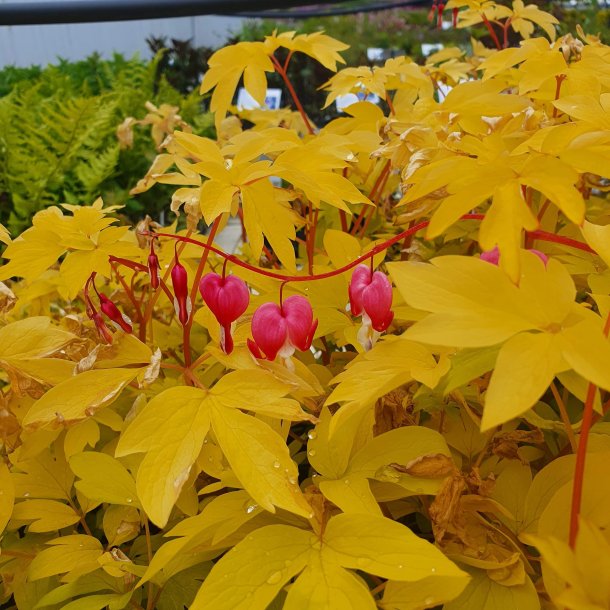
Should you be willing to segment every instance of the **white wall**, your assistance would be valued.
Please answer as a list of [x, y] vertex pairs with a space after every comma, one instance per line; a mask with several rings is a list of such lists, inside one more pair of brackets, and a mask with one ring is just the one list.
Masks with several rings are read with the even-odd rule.
[[[242, 19], [231, 17], [208, 16], [163, 19], [78, 24], [17, 26], [0, 26], [0, 67], [7, 65], [26, 66], [34, 64], [44, 65], [55, 62], [58, 56], [72, 61], [82, 59], [94, 52], [98, 52], [108, 58], [115, 50], [130, 58], [136, 51], [144, 58], [149, 58], [151, 54], [145, 41], [148, 36], [164, 36], [181, 40], [192, 39], [196, 46], [220, 47], [224, 43], [232, 31], [239, 30]], [[9, 2], [25, 2], [30, 0], [0, 0], [0, 3]]]

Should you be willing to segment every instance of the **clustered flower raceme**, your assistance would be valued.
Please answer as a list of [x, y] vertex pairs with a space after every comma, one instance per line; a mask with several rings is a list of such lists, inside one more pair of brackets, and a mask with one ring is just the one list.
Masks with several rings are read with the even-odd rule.
[[[263, 303], [253, 314], [251, 326], [253, 339], [247, 341], [248, 348], [254, 357], [273, 361], [278, 355], [288, 368], [294, 368], [290, 358], [297, 349], [304, 351], [310, 350], [318, 322], [314, 317], [311, 305], [305, 296], [294, 295], [282, 300], [280, 289], [280, 303]], [[393, 319], [391, 283], [385, 274], [361, 263], [354, 270], [349, 287], [350, 310], [354, 316], [362, 316], [362, 326], [358, 334], [358, 340], [366, 350], [370, 349], [383, 331], [387, 330]], [[232, 332], [233, 325], [247, 310], [250, 299], [250, 293], [245, 281], [233, 275], [226, 276], [226, 259], [222, 274], [208, 273], [200, 280], [198, 288], [203, 300], [220, 324], [220, 346], [225, 353], [230, 354], [234, 347]], [[85, 285], [85, 298], [87, 306], [87, 315], [92, 319], [101, 338], [108, 343], [112, 343], [112, 334], [89, 296], [88, 289], [91, 284], [100, 301], [100, 311], [118, 327], [128, 334], [133, 331], [130, 319], [119, 310], [115, 303], [96, 289], [94, 271]], [[176, 247], [171, 274], [175, 311], [182, 326], [188, 325], [192, 309], [186, 268], [180, 263]], [[151, 239], [147, 268], [152, 288], [156, 290], [160, 285], [159, 270], [160, 264]]]

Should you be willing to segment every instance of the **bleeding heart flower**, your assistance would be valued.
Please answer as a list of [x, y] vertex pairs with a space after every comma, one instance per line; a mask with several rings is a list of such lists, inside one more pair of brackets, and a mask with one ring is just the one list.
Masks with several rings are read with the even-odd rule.
[[297, 348], [302, 351], [309, 350], [319, 321], [313, 319], [313, 312], [309, 301], [303, 296], [295, 295], [284, 300], [281, 306], [274, 303], [265, 303], [256, 310], [252, 319], [252, 333], [254, 340], [248, 342], [251, 351], [256, 357], [260, 357], [261, 350], [267, 359], [274, 360], [277, 355], [286, 360], [289, 366], [289, 359]]
[[[480, 259], [495, 265], [499, 265], [500, 254], [501, 254], [497, 245], [491, 250], [485, 251], [480, 254]], [[531, 249], [528, 251], [539, 257], [546, 267], [548, 261], [548, 257], [543, 253], [535, 249]]]
[[228, 354], [233, 351], [233, 342], [231, 334], [231, 324], [245, 312], [249, 303], [249, 291], [245, 282], [241, 279], [235, 276], [222, 277], [215, 273], [209, 273], [200, 280], [199, 290], [204, 301], [214, 315], [221, 326], [221, 346], [224, 352]]
[[[105, 315], [119, 326], [125, 333], [132, 333], [133, 329], [132, 328], [131, 322], [127, 316], [120, 312], [115, 303], [102, 294], [99, 294], [100, 304], [100, 308]], [[96, 321], [96, 326], [98, 326], [98, 332], [100, 329]]]
[[350, 310], [354, 316], [362, 315], [362, 326], [358, 334], [358, 339], [365, 349], [370, 349], [378, 336], [373, 333], [370, 328], [378, 333], [385, 331], [393, 320], [394, 314], [391, 310], [392, 300], [392, 286], [386, 275], [379, 271], [372, 272], [367, 265], [362, 264], [357, 266], [353, 272], [349, 287]]

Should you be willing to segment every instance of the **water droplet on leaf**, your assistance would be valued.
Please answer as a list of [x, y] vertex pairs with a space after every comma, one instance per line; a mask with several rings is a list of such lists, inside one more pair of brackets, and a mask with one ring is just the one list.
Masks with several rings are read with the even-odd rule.
[[316, 455], [316, 451], [312, 449], [308, 451], [308, 455], [311, 457], [314, 457]]
[[310, 430], [307, 435], [309, 440], [314, 440], [317, 438], [317, 434], [316, 430]]
[[279, 469], [281, 467], [281, 463], [279, 461], [275, 461], [273, 464], [273, 466], [275, 469]]
[[269, 576], [266, 582], [271, 585], [276, 584], [280, 582], [282, 577], [282, 572], [278, 571], [276, 571]]
[[245, 509], [246, 513], [249, 514], [253, 513], [258, 507], [258, 505], [254, 503], [250, 503], [252, 504], [248, 504]]

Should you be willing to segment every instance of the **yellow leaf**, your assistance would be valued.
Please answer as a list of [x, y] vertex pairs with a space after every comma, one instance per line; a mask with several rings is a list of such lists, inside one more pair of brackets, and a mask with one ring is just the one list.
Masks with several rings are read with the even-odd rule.
[[560, 343], [556, 335], [549, 333], [521, 333], [508, 340], [500, 350], [485, 398], [485, 406], [481, 423], [481, 430], [486, 431], [519, 416], [535, 405], [548, 388], [557, 373], [564, 369], [559, 348]]
[[295, 226], [298, 220], [285, 197], [286, 193], [280, 189], [276, 189], [268, 179], [264, 178], [252, 184], [242, 186], [241, 193], [245, 227], [255, 258], [261, 254], [265, 236], [280, 260], [289, 271], [296, 272], [296, 267], [294, 249], [292, 241], [296, 239]]
[[[374, 479], [391, 482], [405, 489], [406, 493], [435, 494], [441, 486], [441, 479], [423, 478], [399, 473], [388, 465], [393, 464], [405, 465], [422, 456], [438, 454], [449, 455], [449, 450], [442, 436], [437, 432], [428, 428], [407, 426], [395, 429], [373, 438], [359, 451], [354, 454], [345, 470], [334, 480], [329, 480], [336, 477], [329, 476], [323, 464], [317, 463], [316, 467], [322, 476], [319, 485], [325, 496], [347, 513], [376, 513], [381, 514], [367, 481]], [[311, 448], [315, 447], [317, 443], [311, 443]]]
[[17, 521], [33, 522], [28, 525], [28, 532], [48, 532], [58, 530], [69, 526], [79, 521], [79, 516], [72, 507], [63, 503], [51, 500], [29, 500], [16, 504], [13, 512], [12, 519]]
[[121, 435], [115, 454], [118, 458], [132, 453], [147, 452], [137, 472], [136, 482], [137, 494], [148, 516], [156, 525], [163, 527], [167, 523], [172, 509], [188, 477], [202, 446], [210, 425], [208, 409], [202, 404], [207, 394], [204, 390], [190, 387], [174, 387], [156, 395]]
[[69, 379], [52, 388], [33, 404], [25, 416], [22, 423], [24, 427], [38, 428], [43, 427], [62, 427], [67, 423], [71, 423], [91, 417], [97, 410], [110, 404], [116, 399], [127, 384], [137, 376], [139, 369], [108, 369], [87, 371]]
[[468, 583], [468, 578], [466, 574], [458, 576], [430, 576], [412, 583], [408, 582], [391, 581], [387, 582], [380, 606], [383, 610], [420, 610], [424, 608], [436, 607], [457, 597], [464, 589]]
[[596, 252], [608, 267], [610, 267], [610, 225], [601, 226], [591, 223], [585, 220], [585, 221], [581, 229], [583, 236], [587, 242]]
[[58, 453], [53, 457], [47, 448], [34, 458], [16, 463], [11, 476], [15, 489], [15, 496], [22, 497], [45, 498], [67, 500], [71, 498], [72, 490], [72, 484], [74, 477], [62, 455]]
[[35, 316], [9, 324], [0, 329], [0, 359], [24, 359], [43, 358], [54, 354], [76, 338], [73, 334], [65, 331], [53, 325], [50, 318], [42, 316]]
[[271, 512], [275, 512], [276, 506], [308, 518], [311, 510], [298, 485], [298, 469], [290, 457], [289, 451], [283, 439], [266, 424], [254, 417], [246, 415], [235, 409], [228, 409], [213, 405], [211, 411], [212, 427], [224, 454], [236, 476], [255, 501], [262, 507]]
[[570, 367], [585, 379], [606, 390], [610, 390], [610, 341], [603, 335], [601, 318], [594, 320], [587, 320], [563, 330], [561, 334], [561, 354]]
[[82, 535], [67, 535], [50, 541], [46, 543], [52, 547], [41, 550], [32, 561], [28, 569], [28, 576], [30, 580], [39, 580], [50, 576], [67, 573], [62, 580], [70, 581], [99, 568], [98, 558], [103, 554], [102, 545], [98, 540], [90, 536]]
[[77, 453], [81, 453], [87, 445], [93, 448], [99, 440], [100, 436], [100, 430], [99, 426], [95, 420], [90, 418], [68, 429], [64, 441], [64, 451], [67, 459]]
[[[305, 567], [311, 546], [311, 532], [284, 525], [271, 525], [252, 532], [235, 547], [235, 551], [224, 556], [213, 568], [204, 582], [189, 610], [264, 610], [284, 585]], [[228, 579], [240, 583], [240, 587], [227, 587]], [[261, 553], [266, 559], [261, 562]]]
[[315, 421], [315, 418], [301, 410], [298, 402], [283, 397], [293, 388], [265, 370], [249, 369], [231, 372], [225, 375], [218, 381], [210, 391], [209, 395], [216, 403], [228, 408], [238, 408], [248, 411], [295, 421], [302, 420]]
[[75, 483], [76, 489], [91, 500], [115, 504], [139, 507], [135, 484], [132, 476], [118, 460], [106, 454], [92, 451], [76, 454], [70, 458], [70, 466], [72, 470], [81, 480]]
[[343, 402], [356, 403], [362, 405], [371, 404], [379, 397], [412, 379], [415, 375], [414, 370], [432, 370], [438, 365], [429, 349], [414, 342], [403, 339], [388, 338], [374, 346], [371, 350], [360, 355], [349, 364], [346, 369], [334, 378], [332, 383], [339, 383], [327, 400], [325, 404], [331, 404], [335, 402]]
[[488, 610], [504, 610], [511, 608], [522, 610], [540, 610], [540, 603], [537, 592], [531, 580], [527, 576], [524, 584], [513, 586], [504, 586], [489, 578], [486, 571], [464, 566], [464, 570], [470, 575], [471, 579], [460, 596], [444, 605], [444, 610], [473, 610], [477, 608]]
[[405, 526], [385, 517], [354, 514], [342, 514], [330, 519], [324, 533], [325, 544], [321, 552], [323, 558], [345, 567], [364, 571], [387, 579], [410, 582], [417, 581], [432, 576], [446, 576], [467, 578], [465, 574], [438, 549], [430, 543], [414, 534]]
[[536, 324], [517, 288], [499, 268], [484, 261], [469, 257], [445, 256], [434, 259], [431, 264], [421, 263], [389, 263], [388, 268], [393, 280], [408, 304], [433, 313], [407, 330], [405, 337], [413, 340], [439, 345], [452, 345], [460, 347], [481, 347], [497, 344], [522, 331], [535, 328]]
[[335, 564], [328, 562], [322, 562], [320, 558], [314, 555], [310, 559], [309, 565], [290, 588], [282, 610], [375, 610], [376, 605], [364, 581], [354, 574]]
[[324, 234], [324, 247], [334, 267], [339, 268], [344, 266], [350, 263], [361, 255], [361, 247], [359, 241], [354, 237], [348, 233], [332, 229], [327, 229]]
[[9, 470], [4, 462], [0, 462], [0, 534], [2, 533], [11, 517], [13, 510], [15, 495], [14, 483]]
[[216, 126], [218, 130], [222, 121], [225, 117], [240, 79], [243, 73], [245, 87], [261, 106], [265, 98], [266, 80], [265, 72], [274, 72], [274, 67], [268, 56], [264, 43], [258, 42], [240, 42], [236, 44], [225, 47], [215, 52], [208, 61], [209, 69], [205, 74], [199, 92], [204, 93], [214, 88], [210, 108], [212, 112], [216, 113]]

